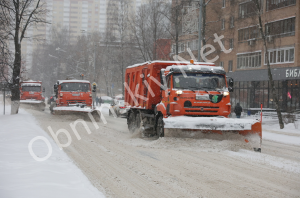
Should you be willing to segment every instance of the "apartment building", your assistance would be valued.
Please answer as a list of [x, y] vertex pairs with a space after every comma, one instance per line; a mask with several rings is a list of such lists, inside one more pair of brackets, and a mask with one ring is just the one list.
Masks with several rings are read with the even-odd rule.
[[[83, 34], [87, 34], [94, 31], [98, 31], [103, 34], [106, 30], [108, 23], [111, 23], [111, 19], [115, 18], [115, 16], [119, 8], [118, 2], [122, 2], [119, 0], [44, 0], [47, 6], [49, 12], [46, 18], [50, 24], [44, 25], [40, 25], [37, 27], [30, 27], [27, 32], [27, 37], [38, 36], [41, 41], [50, 39], [51, 33], [51, 29], [53, 26], [64, 27], [68, 29], [70, 33], [70, 39], [73, 40], [78, 36]], [[30, 39], [26, 39], [22, 44], [22, 49], [23, 57], [25, 60], [27, 69], [30, 70], [32, 63], [32, 52], [37, 44], [36, 40]], [[135, 12], [138, 7], [142, 4], [144, 0], [128, 0], [130, 3], [130, 12]], [[113, 22], [117, 23], [116, 21]]]
[[[215, 60], [216, 65], [223, 66], [229, 76], [233, 78], [235, 82], [234, 91], [231, 96], [233, 106], [239, 102], [246, 109], [259, 107], [262, 103], [264, 108], [275, 108], [270, 85], [268, 78], [266, 52], [264, 48], [262, 37], [258, 28], [258, 16], [256, 8], [252, 0], [213, 0], [206, 6], [206, 34], [205, 36], [207, 44], [211, 44], [216, 49], [211, 55], [207, 56], [207, 60]], [[296, 0], [260, 0], [262, 21], [264, 27], [267, 34], [267, 48], [276, 90], [279, 99], [281, 110], [288, 111], [294, 109], [300, 109], [300, 23], [299, 19], [300, 5], [300, 1]], [[183, 20], [183, 26], [180, 38], [180, 56], [190, 60], [190, 58], [186, 48], [190, 47], [194, 54], [197, 58], [198, 39], [197, 32], [197, 25], [198, 19], [191, 20], [187, 18], [188, 21]], [[213, 35], [224, 36], [221, 40], [226, 50], [222, 50], [219, 43], [214, 42], [215, 36]], [[190, 12], [198, 13], [200, 8], [193, 8], [190, 4]], [[185, 31], [185, 26], [195, 31]]]

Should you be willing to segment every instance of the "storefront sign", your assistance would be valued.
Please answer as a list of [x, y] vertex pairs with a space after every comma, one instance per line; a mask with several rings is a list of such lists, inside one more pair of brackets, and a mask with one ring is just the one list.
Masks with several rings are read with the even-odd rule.
[[300, 70], [298, 69], [286, 69], [286, 78], [293, 78], [300, 77]]

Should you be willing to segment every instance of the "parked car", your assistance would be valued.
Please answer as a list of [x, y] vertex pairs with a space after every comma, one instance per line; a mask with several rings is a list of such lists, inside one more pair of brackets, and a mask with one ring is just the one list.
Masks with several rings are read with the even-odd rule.
[[49, 96], [47, 103], [50, 104], [52, 103], [50, 102], [54, 102], [56, 98], [55, 99], [55, 94], [53, 94], [53, 96], [52, 94], [50, 98]]
[[[128, 110], [129, 109], [125, 107], [124, 100], [115, 100], [111, 103], [111, 107], [109, 108], [112, 108], [116, 114], [117, 116], [118, 117], [123, 116], [127, 116]], [[113, 116], [112, 112], [110, 110], [109, 112], [109, 116]]]
[[99, 97], [101, 98], [101, 103], [106, 103], [111, 104], [113, 100], [111, 97], [107, 96], [103, 96]]

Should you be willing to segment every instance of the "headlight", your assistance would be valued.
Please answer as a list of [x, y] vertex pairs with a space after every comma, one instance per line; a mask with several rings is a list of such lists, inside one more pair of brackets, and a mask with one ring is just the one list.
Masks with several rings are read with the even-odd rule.
[[229, 94], [229, 92], [228, 91], [224, 91], [223, 94], [224, 96], [228, 96]]
[[61, 92], [60, 94], [61, 98], [63, 95]]
[[179, 91], [175, 91], [177, 92], [175, 93], [179, 95], [183, 93], [182, 90], [178, 90]]

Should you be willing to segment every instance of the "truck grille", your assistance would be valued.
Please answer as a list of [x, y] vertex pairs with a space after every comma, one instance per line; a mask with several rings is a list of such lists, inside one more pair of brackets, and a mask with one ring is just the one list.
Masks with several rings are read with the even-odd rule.
[[204, 110], [203, 108], [203, 111], [201, 110], [186, 110], [186, 112], [215, 112], [214, 113], [219, 112], [216, 110]]
[[87, 101], [83, 100], [66, 100], [68, 104], [69, 103], [73, 104], [80, 103], [84, 103]]
[[199, 112], [206, 113], [204, 112], [209, 113], [217, 113], [219, 109], [219, 107], [209, 106], [193, 106], [191, 107], [185, 107], [185, 112], [189, 113], [192, 112]]
[[219, 107], [207, 106], [194, 106], [190, 107], [184, 107], [187, 108], [206, 108], [215, 109], [219, 109]]

